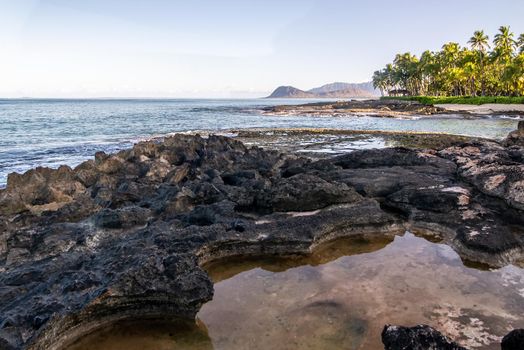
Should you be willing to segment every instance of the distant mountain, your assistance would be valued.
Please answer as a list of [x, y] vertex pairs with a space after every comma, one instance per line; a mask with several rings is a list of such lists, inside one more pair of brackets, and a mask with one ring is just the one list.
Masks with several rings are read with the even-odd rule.
[[291, 86], [281, 86], [276, 89], [275, 89], [271, 95], [266, 98], [314, 98], [315, 94], [313, 93], [304, 91]]
[[373, 94], [375, 94], [375, 90], [373, 86], [372, 82], [359, 83], [355, 83], [333, 82], [335, 83], [326, 84], [320, 87], [314, 88], [307, 91], [316, 94], [325, 94], [334, 92], [338, 91], [349, 90], [347, 91], [356, 90], [354, 91], [361, 90], [368, 91]]
[[378, 90], [374, 89], [371, 82], [361, 83], [353, 83], [333, 82], [335, 83], [326, 84], [322, 86], [305, 91], [291, 86], [280, 86], [267, 98], [342, 98], [365, 97], [374, 97], [379, 95]]

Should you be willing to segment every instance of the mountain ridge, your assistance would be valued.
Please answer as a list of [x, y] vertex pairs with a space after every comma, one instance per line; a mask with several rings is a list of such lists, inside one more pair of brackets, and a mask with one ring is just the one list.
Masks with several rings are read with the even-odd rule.
[[333, 82], [314, 88], [308, 90], [304, 90], [291, 86], [279, 86], [268, 96], [265, 98], [341, 98], [364, 97], [374, 97], [379, 95], [378, 91], [373, 86], [371, 82], [357, 83]]

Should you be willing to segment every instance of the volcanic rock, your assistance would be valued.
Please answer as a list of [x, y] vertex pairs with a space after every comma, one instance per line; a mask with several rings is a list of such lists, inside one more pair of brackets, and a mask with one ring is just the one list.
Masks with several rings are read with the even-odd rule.
[[200, 266], [214, 260], [232, 256], [309, 254], [313, 246], [325, 241], [352, 235], [391, 235], [406, 229], [435, 231], [464, 258], [499, 266], [517, 261], [524, 256], [524, 236], [520, 228], [524, 227], [523, 148], [517, 145], [508, 146], [490, 141], [476, 141], [436, 150], [417, 150], [398, 148], [364, 151], [318, 160], [251, 147], [226, 137], [177, 135], [166, 139], [138, 143], [131, 149], [112, 154], [98, 153], [95, 158], [72, 169], [64, 166], [57, 169], [38, 168], [22, 174], [9, 174], [7, 187], [0, 191], [0, 341], [1, 347], [43, 349], [65, 346], [80, 336], [106, 324], [123, 320], [166, 317], [193, 320], [201, 305], [213, 297], [213, 283]]

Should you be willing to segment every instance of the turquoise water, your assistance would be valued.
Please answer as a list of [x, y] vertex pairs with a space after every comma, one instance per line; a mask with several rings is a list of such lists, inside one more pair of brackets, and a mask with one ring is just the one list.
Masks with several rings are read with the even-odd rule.
[[203, 130], [222, 130], [232, 128], [269, 127], [287, 128], [310, 127], [335, 128], [365, 130], [432, 131], [495, 138], [501, 138], [516, 127], [516, 121], [505, 118], [488, 118], [480, 120], [462, 120], [455, 116], [414, 120], [348, 116], [344, 117], [292, 116], [273, 116], [263, 115], [260, 108], [271, 105], [312, 102], [314, 100], [278, 100], [256, 99], [232, 100], [201, 99], [139, 100], [58, 100], [38, 99], [16, 100], [0, 100], [0, 187], [5, 185], [7, 174], [11, 172], [23, 172], [36, 166], [56, 167], [61, 164], [75, 165], [91, 157], [98, 151], [112, 152], [129, 147], [139, 140], [180, 131]]

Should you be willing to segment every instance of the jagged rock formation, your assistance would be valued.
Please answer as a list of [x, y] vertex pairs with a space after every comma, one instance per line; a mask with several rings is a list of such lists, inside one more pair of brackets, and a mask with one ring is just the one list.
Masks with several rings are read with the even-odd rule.
[[7, 348], [51, 349], [65, 344], [96, 327], [122, 319], [168, 317], [192, 320], [202, 304], [213, 297], [213, 285], [201, 265], [215, 259], [240, 255], [305, 254], [321, 242], [344, 236], [365, 234], [391, 235], [406, 228], [427, 229], [437, 233], [463, 257], [500, 266], [523, 258], [524, 240], [520, 228], [524, 227], [524, 148], [517, 145], [507, 146], [494, 142], [476, 141], [440, 150], [410, 150], [401, 148], [361, 151], [317, 161], [279, 152], [247, 147], [227, 137], [178, 135], [159, 142], [141, 142], [131, 149], [112, 154], [97, 153], [95, 159], [82, 163], [74, 169], [64, 166], [56, 170], [38, 168], [21, 175], [10, 174], [6, 189], [0, 191], [0, 347]]

